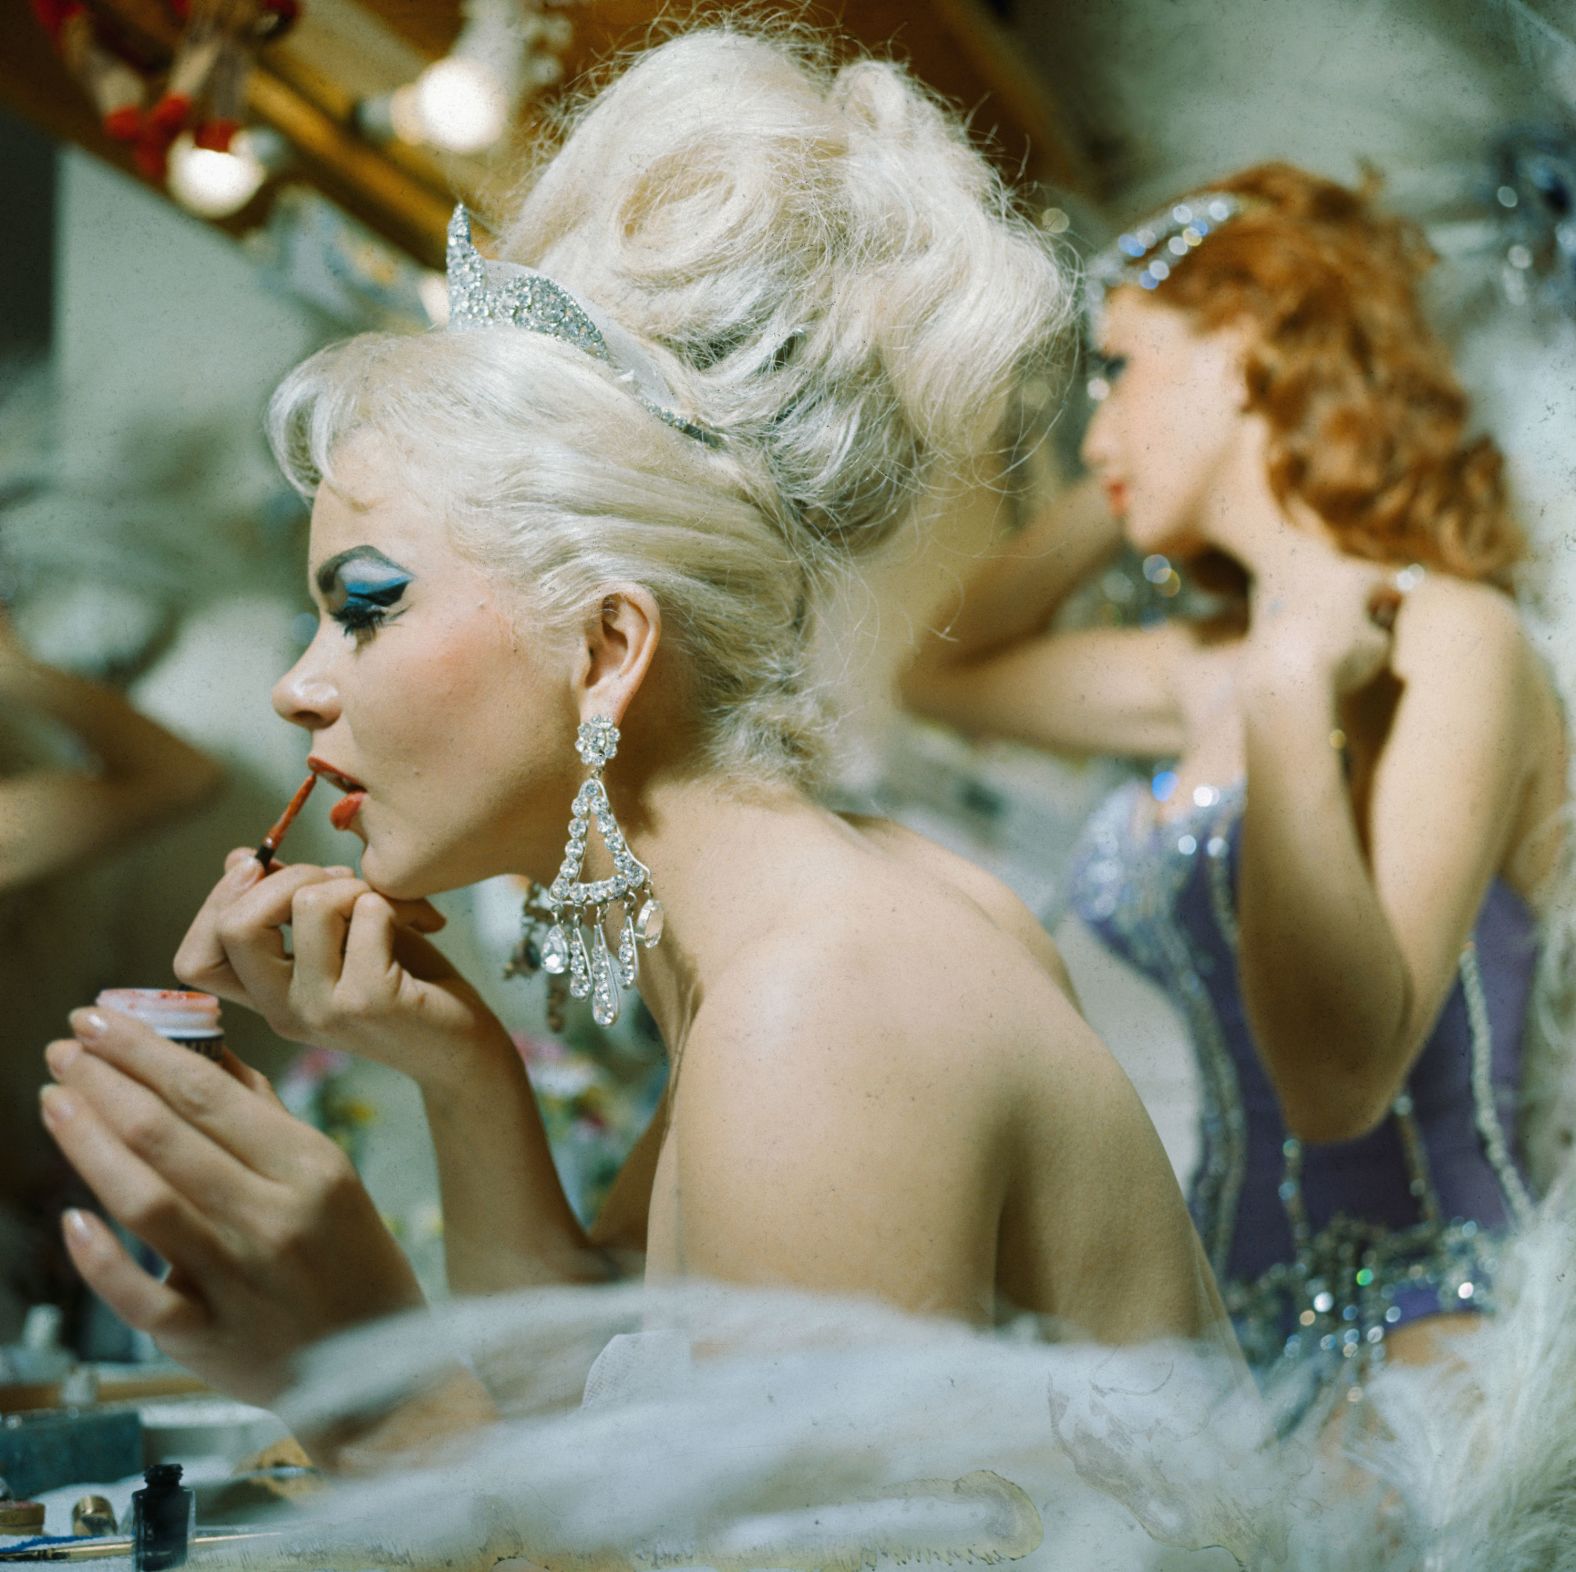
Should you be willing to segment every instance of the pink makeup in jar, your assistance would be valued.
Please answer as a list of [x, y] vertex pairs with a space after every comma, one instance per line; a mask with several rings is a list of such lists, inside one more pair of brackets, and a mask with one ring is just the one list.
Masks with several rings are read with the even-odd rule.
[[215, 1061], [222, 1059], [225, 1045], [220, 1017], [220, 1002], [215, 996], [202, 992], [160, 989], [125, 988], [103, 990], [94, 1002], [99, 1006], [118, 1010], [148, 1025], [165, 1038], [188, 1047]]

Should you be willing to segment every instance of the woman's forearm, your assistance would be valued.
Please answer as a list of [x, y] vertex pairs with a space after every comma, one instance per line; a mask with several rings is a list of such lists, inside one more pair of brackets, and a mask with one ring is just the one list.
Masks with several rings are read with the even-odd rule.
[[509, 1039], [502, 1034], [477, 1054], [462, 1074], [423, 1086], [424, 1102], [437, 1159], [444, 1224], [446, 1264], [450, 1290], [457, 1294], [496, 1293], [540, 1284], [602, 1281], [608, 1276], [604, 1257], [593, 1248], [571, 1207], [556, 1172], [542, 1119], [522, 1061]]
[[47, 715], [70, 729], [96, 757], [109, 781], [136, 783], [152, 797], [183, 803], [204, 797], [222, 778], [222, 769], [205, 754], [139, 712], [115, 690], [32, 660], [6, 661], [0, 675], [0, 697]]
[[932, 639], [920, 659], [960, 664], [1041, 633], [1068, 596], [1119, 548], [1122, 534], [1095, 482], [1087, 479], [1041, 506], [1020, 533], [1009, 540], [965, 589], [962, 602], [945, 623], [944, 635]]
[[1248, 1016], [1291, 1129], [1310, 1140], [1348, 1139], [1360, 1133], [1381, 1113], [1404, 1059], [1410, 993], [1406, 966], [1362, 851], [1340, 758], [1331, 736], [1339, 724], [1332, 686], [1315, 680], [1259, 682], [1244, 694], [1248, 787], [1243, 827], [1238, 897], [1240, 970]]
[[435, 1448], [497, 1423], [498, 1407], [473, 1371], [464, 1365], [386, 1410], [297, 1433], [296, 1437], [310, 1459], [326, 1473], [354, 1476], [381, 1473], [430, 1456]]
[[215, 761], [140, 714], [115, 691], [31, 661], [0, 642], [0, 707], [17, 706], [48, 716], [68, 728], [94, 757], [94, 767], [57, 767], [31, 771], [0, 781], [0, 891], [18, 888], [59, 874], [209, 797], [223, 781], [223, 771]]

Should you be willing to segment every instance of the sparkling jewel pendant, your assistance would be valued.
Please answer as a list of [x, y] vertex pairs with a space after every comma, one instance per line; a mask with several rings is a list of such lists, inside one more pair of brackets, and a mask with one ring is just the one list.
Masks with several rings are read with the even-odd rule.
[[581, 930], [577, 923], [572, 930], [570, 941], [569, 974], [569, 989], [571, 996], [577, 999], [584, 999], [592, 991], [591, 962]]
[[618, 1018], [621, 1006], [620, 991], [613, 972], [613, 963], [602, 927], [598, 922], [594, 944], [592, 963], [592, 1015], [597, 1025], [604, 1028], [611, 1027]]
[[662, 937], [665, 918], [661, 902], [653, 896], [645, 901], [636, 920], [635, 933], [640, 945], [648, 949], [654, 948]]
[[567, 938], [561, 925], [555, 922], [548, 931], [541, 945], [540, 960], [542, 969], [552, 975], [563, 975], [570, 967], [570, 952]]
[[626, 915], [621, 931], [618, 952], [618, 967], [619, 979], [624, 987], [635, 987], [638, 980], [638, 947], [633, 919]]

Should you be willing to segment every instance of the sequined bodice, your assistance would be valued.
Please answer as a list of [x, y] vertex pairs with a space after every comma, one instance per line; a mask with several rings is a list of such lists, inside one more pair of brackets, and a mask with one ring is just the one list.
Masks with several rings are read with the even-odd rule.
[[1072, 906], [1107, 945], [1160, 985], [1182, 1013], [1201, 1073], [1201, 1157], [1190, 1188], [1190, 1207], [1251, 1360], [1316, 1349], [1346, 1355], [1381, 1342], [1387, 1329], [1416, 1316], [1488, 1302], [1491, 1242], [1528, 1204], [1525, 1183], [1510, 1148], [1521, 1046], [1536, 951], [1535, 919], [1519, 895], [1499, 881], [1489, 889], [1454, 989], [1389, 1118], [1359, 1141], [1308, 1145], [1289, 1137], [1247, 1021], [1237, 965], [1236, 882], [1244, 790], [1201, 788], [1190, 813], [1160, 822], [1146, 783], [1134, 781], [1105, 801], [1088, 824], [1074, 860]]

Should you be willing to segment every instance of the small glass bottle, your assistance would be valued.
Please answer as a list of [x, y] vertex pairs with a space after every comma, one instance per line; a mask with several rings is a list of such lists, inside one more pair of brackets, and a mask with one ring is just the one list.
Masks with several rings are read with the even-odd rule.
[[132, 1558], [137, 1572], [158, 1572], [181, 1566], [186, 1562], [195, 1528], [195, 1493], [181, 1484], [182, 1465], [165, 1463], [152, 1466], [144, 1472], [145, 1486], [132, 1494]]
[[225, 1045], [220, 1017], [220, 1001], [212, 995], [200, 992], [162, 989], [123, 988], [103, 990], [97, 997], [96, 1004], [121, 1011], [150, 1026], [167, 1039], [188, 1047], [215, 1061], [222, 1059]]

